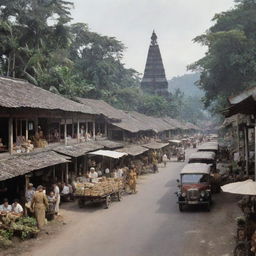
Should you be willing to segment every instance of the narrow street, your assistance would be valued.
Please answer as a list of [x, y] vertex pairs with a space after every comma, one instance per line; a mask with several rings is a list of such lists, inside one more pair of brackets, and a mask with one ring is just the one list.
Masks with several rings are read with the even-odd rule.
[[184, 212], [180, 213], [176, 204], [176, 180], [179, 176], [179, 172], [185, 163], [170, 162], [166, 168], [160, 168], [160, 173], [140, 177], [138, 184], [139, 194], [127, 196], [120, 203], [114, 202], [108, 210], [103, 209], [99, 206], [89, 206], [88, 208], [80, 209], [74, 204], [65, 205], [62, 213], [67, 220], [67, 225], [58, 235], [34, 248], [24, 255], [48, 256], [65, 256], [69, 255], [76, 256], [86, 255], [91, 256], [163, 256], [169, 255], [178, 256], [201, 256], [212, 255], [210, 256], [232, 255], [232, 251], [234, 244], [235, 219], [239, 214], [239, 210], [236, 206], [237, 197], [225, 194], [219, 194], [214, 196], [214, 204], [210, 213], [200, 208], [188, 209]]

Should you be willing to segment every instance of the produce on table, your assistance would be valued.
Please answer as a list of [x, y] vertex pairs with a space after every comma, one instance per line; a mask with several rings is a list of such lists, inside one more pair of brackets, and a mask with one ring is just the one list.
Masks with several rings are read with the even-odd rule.
[[117, 192], [123, 188], [124, 186], [123, 179], [107, 178], [104, 177], [98, 180], [100, 181], [97, 183], [88, 183], [90, 182], [82, 183], [78, 183], [76, 186], [76, 190], [75, 195], [78, 196], [93, 196], [97, 197], [98, 196], [104, 196], [104, 195], [113, 193]]

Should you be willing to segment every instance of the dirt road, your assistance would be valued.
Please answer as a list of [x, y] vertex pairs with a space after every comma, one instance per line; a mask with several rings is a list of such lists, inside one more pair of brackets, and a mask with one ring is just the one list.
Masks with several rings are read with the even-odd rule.
[[176, 204], [176, 180], [179, 176], [179, 172], [185, 163], [179, 163], [173, 162], [168, 164], [166, 168], [160, 168], [160, 173], [144, 176], [139, 179], [138, 194], [126, 196], [121, 202], [113, 203], [108, 210], [102, 209], [101, 206], [92, 206], [88, 208], [79, 209], [76, 204], [71, 204], [64, 206], [66, 208], [62, 212], [67, 220], [67, 224], [63, 231], [49, 240], [31, 249], [30, 253], [25, 253], [24, 256], [135, 256], [223, 256], [232, 255], [232, 251], [234, 244], [235, 218], [240, 213], [235, 204], [237, 197], [224, 194], [219, 194], [213, 197], [214, 203], [211, 212], [196, 208], [180, 213]]

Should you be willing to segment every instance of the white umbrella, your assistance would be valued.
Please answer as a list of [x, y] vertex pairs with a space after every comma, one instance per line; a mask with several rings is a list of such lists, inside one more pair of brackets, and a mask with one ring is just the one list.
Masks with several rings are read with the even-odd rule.
[[234, 194], [249, 195], [256, 195], [256, 182], [250, 179], [248, 179], [248, 180], [240, 182], [238, 182], [227, 184], [223, 186], [221, 186], [222, 191], [225, 192]]

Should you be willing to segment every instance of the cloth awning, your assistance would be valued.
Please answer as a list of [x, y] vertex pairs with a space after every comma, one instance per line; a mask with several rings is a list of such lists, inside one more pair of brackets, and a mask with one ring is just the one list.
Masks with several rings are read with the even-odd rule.
[[96, 151], [88, 153], [88, 154], [93, 155], [103, 156], [111, 158], [118, 159], [122, 157], [127, 155], [127, 153], [120, 152], [107, 150], [99, 150], [97, 151]]
[[149, 149], [160, 149], [165, 147], [169, 145], [169, 143], [152, 142], [144, 145], [142, 146]]
[[236, 182], [227, 184], [223, 186], [221, 186], [222, 191], [225, 192], [234, 194], [247, 195], [256, 195], [256, 182], [250, 179], [245, 181], [240, 182]]
[[97, 144], [93, 141], [93, 142], [88, 141], [90, 142], [79, 143], [79, 144], [64, 146], [66, 145], [59, 146], [53, 149], [55, 152], [69, 156], [74, 157], [78, 157], [84, 155], [89, 152], [97, 150], [104, 148], [104, 146]]
[[43, 152], [24, 154], [26, 155], [12, 156], [9, 158], [0, 160], [0, 181], [6, 180], [12, 178], [19, 176], [21, 176], [32, 171], [33, 171], [60, 164], [70, 162], [70, 158], [65, 156], [63, 156], [53, 151], [43, 151]]
[[129, 155], [133, 156], [137, 156], [142, 154], [146, 152], [147, 150], [148, 152], [148, 149], [139, 145], [129, 145], [125, 147], [117, 150], [119, 152], [123, 152], [128, 154]]

